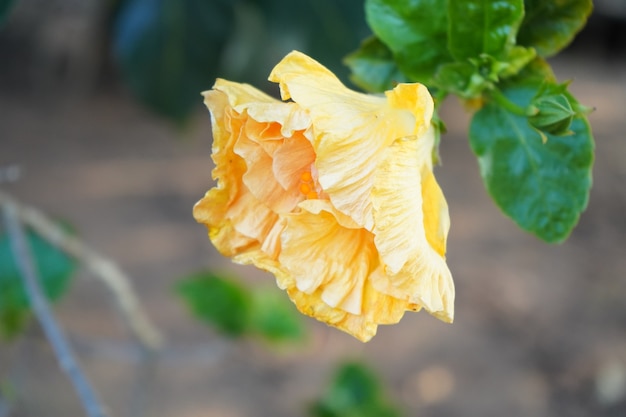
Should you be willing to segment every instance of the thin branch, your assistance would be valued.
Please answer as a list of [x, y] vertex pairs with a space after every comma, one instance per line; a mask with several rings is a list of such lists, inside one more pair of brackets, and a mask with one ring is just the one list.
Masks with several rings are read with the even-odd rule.
[[3, 398], [2, 393], [0, 393], [0, 417], [9, 417], [11, 412], [11, 406], [10, 406], [9, 402], [4, 399]]
[[39, 284], [39, 280], [30, 249], [27, 242], [23, 228], [18, 216], [18, 208], [11, 204], [5, 204], [3, 210], [7, 231], [10, 237], [12, 250], [23, 279], [33, 312], [39, 321], [56, 355], [60, 368], [65, 372], [72, 383], [89, 417], [106, 417], [106, 414], [89, 382], [81, 370], [62, 330], [56, 322], [47, 300]]
[[17, 214], [22, 222], [30, 227], [51, 243], [78, 260], [84, 265], [109, 288], [113, 295], [124, 319], [137, 339], [150, 351], [157, 351], [163, 343], [163, 338], [158, 330], [150, 322], [142, 309], [130, 283], [130, 280], [116, 264], [91, 248], [75, 236], [67, 234], [64, 230], [38, 210], [21, 204], [15, 199], [0, 190], [0, 205], [6, 206], [11, 205], [16, 207]]

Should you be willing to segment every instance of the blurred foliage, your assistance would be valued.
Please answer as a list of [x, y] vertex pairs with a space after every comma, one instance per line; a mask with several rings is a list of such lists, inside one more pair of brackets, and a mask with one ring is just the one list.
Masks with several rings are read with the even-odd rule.
[[368, 33], [361, 0], [302, 0], [297, 2], [286, 0], [120, 0], [114, 11], [112, 34], [113, 51], [127, 86], [149, 109], [178, 123], [184, 123], [194, 109], [202, 103], [200, 92], [211, 88], [217, 76], [260, 85], [272, 68], [289, 50], [296, 49], [312, 55], [342, 76], [347, 77], [347, 69], [340, 65], [343, 56], [358, 45], [360, 39]]
[[252, 293], [253, 300], [252, 307], [251, 328], [253, 332], [260, 335], [265, 339], [271, 342], [280, 342], [299, 341], [304, 339], [306, 335], [305, 329], [301, 318], [294, 305], [288, 299], [283, 292], [271, 287], [272, 288], [254, 290]]
[[123, 2], [117, 12], [114, 29], [113, 50], [128, 86], [149, 109], [181, 123], [200, 100], [200, 92], [210, 86], [217, 74], [217, 65], [227, 41], [230, 37], [234, 22], [234, 11], [229, 0], [129, 0]]
[[11, 8], [15, 2], [15, 0], [0, 0], [0, 26], [2, 25], [9, 14], [11, 10]]
[[386, 400], [377, 376], [365, 366], [359, 363], [346, 363], [338, 369], [331, 384], [321, 399], [314, 403], [310, 411], [311, 417], [399, 417], [401, 413]]
[[244, 287], [234, 280], [217, 275], [211, 272], [199, 272], [177, 283], [177, 291], [193, 314], [199, 319], [214, 326], [221, 332], [230, 336], [240, 336], [248, 329], [251, 319], [252, 301], [249, 293]]
[[176, 290], [192, 313], [200, 320], [215, 327], [219, 332], [232, 337], [238, 337], [246, 335], [257, 335], [270, 342], [301, 341], [305, 335], [303, 324], [300, 316], [295, 307], [282, 293], [275, 289], [263, 289], [249, 290], [233, 278], [210, 271], [202, 271], [194, 274], [180, 281], [176, 286]]
[[[346, 60], [352, 71], [352, 78], [359, 86], [373, 92], [383, 91], [406, 79], [427, 85], [435, 97], [435, 105], [439, 106], [447, 95], [456, 95], [477, 111], [471, 124], [470, 141], [479, 163], [486, 188], [498, 206], [522, 228], [549, 242], [561, 242], [570, 234], [587, 205], [591, 184], [594, 144], [587, 117], [588, 109], [581, 105], [567, 89], [568, 83], [558, 84], [544, 57], [554, 55], [570, 43], [585, 24], [592, 8], [591, 0], [511, 0], [494, 2], [479, 0], [447, 0], [443, 8], [443, 2], [432, 0], [365, 0], [366, 18], [375, 36], [366, 40], [357, 51], [350, 54]], [[559, 92], [545, 95], [546, 91]], [[440, 130], [441, 122], [434, 125]]]
[[548, 57], [557, 53], [569, 44], [573, 39], [576, 33], [584, 27], [593, 7], [591, 0], [563, 0], [557, 1], [535, 0], [524, 0], [525, 14], [518, 36], [518, 42], [523, 45], [535, 48], [540, 56]]
[[[28, 297], [24, 287], [19, 268], [13, 255], [10, 239], [7, 233], [1, 233], [0, 238], [0, 338], [10, 338], [15, 336], [23, 329], [31, 315], [30, 305]], [[34, 232], [28, 230], [27, 237], [43, 291], [51, 301], [56, 301], [68, 290], [69, 283], [75, 269], [75, 261]]]

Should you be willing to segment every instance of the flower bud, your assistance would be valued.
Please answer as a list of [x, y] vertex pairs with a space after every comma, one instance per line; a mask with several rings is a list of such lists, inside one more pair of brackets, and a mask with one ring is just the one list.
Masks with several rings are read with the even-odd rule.
[[551, 95], [540, 96], [533, 100], [530, 107], [530, 114], [528, 118], [531, 125], [542, 132], [558, 136], [569, 135], [571, 132], [569, 128], [576, 113], [573, 109], [567, 97], [563, 94], [555, 94]]

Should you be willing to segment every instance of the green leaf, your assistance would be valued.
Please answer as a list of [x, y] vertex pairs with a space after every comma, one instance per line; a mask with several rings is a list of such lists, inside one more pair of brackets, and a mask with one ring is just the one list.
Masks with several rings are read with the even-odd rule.
[[[551, 243], [561, 242], [566, 238], [577, 223], [581, 212], [586, 208], [592, 181], [591, 174], [594, 145], [590, 127], [584, 114], [575, 117], [570, 127], [573, 133], [568, 136], [547, 135], [547, 142], [543, 143], [540, 135], [529, 123], [525, 116], [512, 113], [494, 102], [489, 102], [474, 115], [470, 128], [470, 144], [478, 159], [482, 178], [489, 193], [504, 213], [510, 217], [522, 228]], [[512, 83], [503, 92], [510, 101], [522, 108], [527, 108], [541, 86], [534, 79], [532, 83], [519, 81]], [[576, 101], [570, 94], [570, 100]]]
[[[13, 255], [10, 239], [6, 233], [1, 233], [0, 238], [0, 337], [9, 338], [14, 336], [21, 331], [28, 320], [31, 312], [29, 300], [23, 285], [20, 271]], [[27, 234], [27, 240], [34, 259], [36, 269], [40, 278], [40, 283], [44, 292], [51, 301], [56, 301], [67, 291], [70, 279], [75, 269], [75, 261], [37, 234], [29, 230]]]
[[15, 1], [16, 0], [0, 0], [0, 26], [2, 25], [9, 14], [13, 5], [14, 5]]
[[518, 34], [518, 44], [535, 48], [540, 56], [547, 57], [554, 55], [570, 43], [578, 32], [583, 28], [593, 8], [592, 0], [525, 0], [525, 16]]
[[480, 94], [483, 90], [489, 86], [486, 79], [481, 76], [475, 65], [468, 61], [466, 62], [453, 62], [444, 64], [438, 68], [435, 78], [435, 82], [438, 87], [448, 92], [453, 93], [463, 98], [472, 98]]
[[449, 49], [453, 57], [460, 61], [470, 58], [477, 57], [482, 54], [487, 54], [497, 58], [501, 57], [509, 48], [515, 45], [515, 36], [524, 16], [523, 0], [494, 1], [490, 0], [448, 0], [448, 10], [449, 18], [448, 25]]
[[536, 51], [532, 48], [527, 48], [519, 46], [514, 46], [508, 50], [505, 60], [506, 66], [498, 73], [499, 78], [508, 78], [518, 74], [523, 68], [535, 59], [536, 55]]
[[407, 81], [406, 77], [401, 73], [394, 60], [392, 52], [377, 37], [370, 37], [363, 42], [358, 50], [347, 56], [344, 61], [351, 70], [351, 81], [356, 85], [369, 92], [381, 92], [392, 89], [396, 84]]
[[192, 275], [178, 283], [176, 288], [178, 293], [192, 313], [203, 322], [213, 325], [220, 331], [230, 336], [241, 336], [249, 329], [252, 309], [252, 300], [250, 294], [234, 279], [208, 271], [203, 271]]
[[251, 330], [265, 339], [272, 342], [300, 341], [304, 339], [305, 333], [304, 325], [300, 314], [293, 303], [288, 298], [284, 293], [275, 289], [255, 290], [252, 295], [253, 298], [251, 320]]
[[456, 94], [465, 99], [478, 98], [484, 90], [490, 89], [495, 85], [503, 80], [519, 73], [535, 56], [535, 50], [521, 47], [511, 47], [504, 56], [504, 60], [497, 60], [490, 55], [484, 53], [475, 58], [470, 58], [462, 62], [447, 63], [440, 66], [435, 77], [435, 83], [437, 87]]
[[397, 417], [401, 414], [384, 398], [377, 376], [364, 366], [358, 363], [348, 363], [341, 366], [338, 370], [331, 385], [323, 397], [313, 405], [310, 416], [317, 417]]
[[556, 77], [549, 63], [544, 58], [537, 56], [532, 60], [518, 73], [517, 79], [524, 80], [526, 83], [531, 84], [540, 85], [546, 82], [556, 83]]
[[375, 34], [394, 54], [400, 70], [412, 80], [428, 84], [433, 77], [439, 65], [452, 60], [448, 50], [447, 30], [448, 26], [447, 10], [441, 0], [408, 1], [404, 0], [366, 0], [365, 6], [367, 21]]
[[113, 31], [113, 50], [121, 69], [123, 78], [130, 89], [144, 104], [157, 113], [179, 123], [184, 122], [194, 108], [202, 103], [200, 92], [211, 88], [215, 80], [222, 52], [230, 34], [234, 19], [232, 4], [225, 0], [124, 0], [116, 15]]

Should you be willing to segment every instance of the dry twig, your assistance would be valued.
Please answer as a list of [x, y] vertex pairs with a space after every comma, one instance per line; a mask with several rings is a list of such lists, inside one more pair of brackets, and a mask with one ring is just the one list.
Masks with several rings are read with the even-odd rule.
[[0, 190], [0, 205], [7, 207], [15, 207], [15, 212], [21, 222], [30, 227], [51, 243], [79, 261], [84, 265], [109, 288], [116, 301], [122, 316], [136, 337], [148, 351], [158, 351], [164, 340], [159, 331], [152, 325], [143, 311], [131, 286], [129, 278], [125, 275], [115, 263], [89, 247], [77, 237], [68, 234], [60, 227], [41, 212], [31, 207], [25, 206], [9, 195]]
[[10, 238], [12, 250], [25, 285], [25, 289], [30, 301], [31, 307], [49, 341], [52, 346], [61, 369], [65, 372], [72, 383], [89, 417], [106, 417], [104, 410], [89, 382], [82, 371], [62, 330], [56, 321], [45, 296], [40, 286], [38, 276], [29, 246], [20, 220], [18, 216], [18, 207], [10, 203], [2, 205], [8, 234]]

